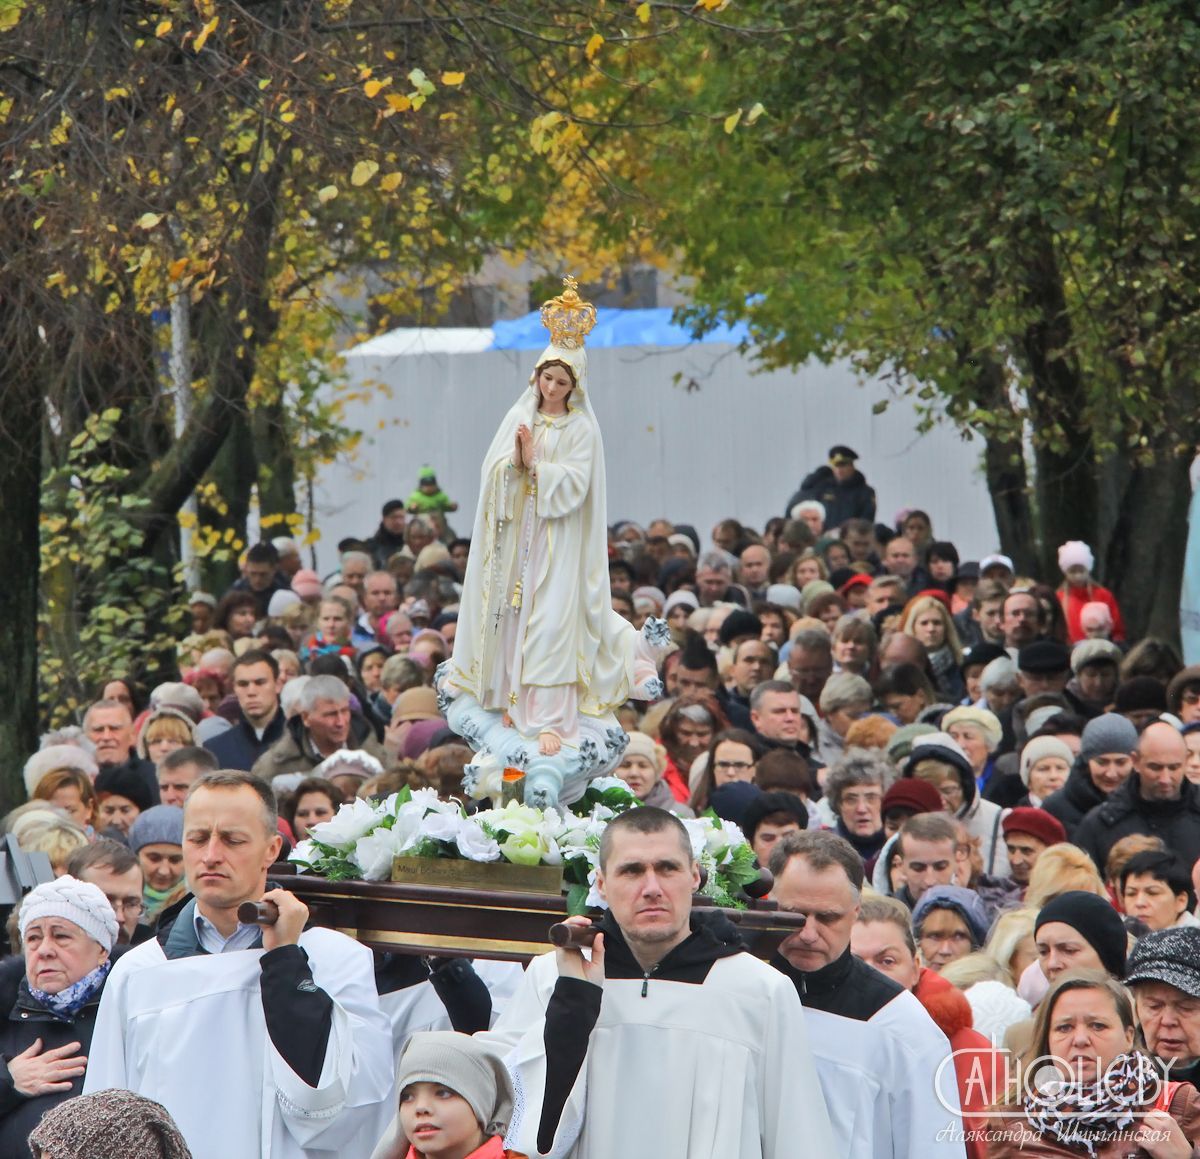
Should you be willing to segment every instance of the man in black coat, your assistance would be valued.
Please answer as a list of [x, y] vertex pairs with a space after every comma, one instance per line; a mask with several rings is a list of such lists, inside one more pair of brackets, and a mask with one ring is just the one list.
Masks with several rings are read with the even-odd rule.
[[848, 519], [859, 518], [874, 522], [876, 511], [875, 493], [854, 465], [858, 457], [856, 452], [843, 444], [830, 448], [829, 463], [816, 469], [804, 479], [798, 491], [788, 501], [784, 514], [789, 516], [793, 507], [801, 501], [812, 500], [820, 502], [825, 508], [825, 526], [830, 529], [839, 527]]
[[1109, 851], [1123, 837], [1140, 834], [1160, 837], [1168, 850], [1177, 854], [1190, 866], [1200, 859], [1200, 791], [1183, 776], [1189, 754], [1182, 736], [1174, 726], [1162, 721], [1148, 726], [1140, 736], [1133, 758], [1134, 773], [1104, 801], [1089, 812], [1074, 833], [1073, 842], [1090, 855], [1102, 874]]
[[390, 557], [405, 548], [405, 535], [407, 515], [403, 501], [398, 499], [390, 499], [383, 505], [380, 524], [374, 535], [366, 541], [366, 547], [376, 567], [384, 570]]
[[258, 759], [283, 735], [286, 719], [280, 705], [278, 663], [272, 655], [262, 650], [248, 650], [235, 661], [232, 671], [233, 689], [240, 709], [239, 720], [230, 729], [211, 738], [204, 745], [217, 759], [221, 768], [249, 771]]
[[102, 773], [112, 770], [128, 771], [137, 780], [144, 783], [152, 805], [159, 802], [159, 793], [156, 769], [153, 763], [138, 756], [135, 750], [135, 734], [132, 716], [128, 707], [120, 701], [103, 699], [91, 705], [85, 714], [83, 724], [85, 734], [95, 747], [95, 759]]

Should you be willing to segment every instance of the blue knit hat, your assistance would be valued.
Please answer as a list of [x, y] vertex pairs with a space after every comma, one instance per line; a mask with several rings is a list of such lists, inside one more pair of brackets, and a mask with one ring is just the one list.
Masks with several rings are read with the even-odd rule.
[[173, 805], [157, 805], [140, 813], [131, 826], [128, 837], [130, 849], [135, 854], [144, 846], [158, 844], [182, 845], [183, 829], [183, 808]]
[[963, 919], [972, 937], [973, 949], [979, 949], [986, 940], [990, 923], [982, 902], [974, 890], [954, 885], [937, 885], [922, 894], [913, 911], [913, 928], [918, 934], [925, 918], [933, 909], [944, 909], [953, 911]]

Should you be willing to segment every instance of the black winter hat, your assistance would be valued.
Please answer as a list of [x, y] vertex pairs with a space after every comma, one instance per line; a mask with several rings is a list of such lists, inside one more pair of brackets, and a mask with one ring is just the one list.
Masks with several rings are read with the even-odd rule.
[[1166, 689], [1162, 683], [1150, 676], [1138, 676], [1121, 683], [1117, 688], [1114, 700], [1115, 712], [1122, 713], [1129, 711], [1156, 710], [1164, 713], [1167, 709]]
[[147, 810], [157, 803], [152, 794], [145, 776], [129, 764], [102, 768], [95, 782], [94, 788], [98, 795], [110, 793], [125, 797], [137, 805], [140, 811]]
[[1017, 662], [1018, 669], [1025, 672], [1050, 674], [1068, 672], [1070, 668], [1070, 652], [1066, 646], [1055, 640], [1036, 640], [1019, 650]]
[[1125, 973], [1127, 940], [1124, 924], [1120, 916], [1108, 901], [1098, 895], [1083, 891], [1068, 891], [1051, 900], [1039, 912], [1035, 925], [1035, 937], [1039, 929], [1050, 922], [1060, 922], [1069, 926], [1083, 936], [1096, 952], [1106, 970], [1117, 979], [1122, 979]]
[[739, 609], [728, 614], [719, 630], [719, 639], [722, 645], [729, 645], [735, 640], [741, 638], [760, 638], [762, 631], [762, 622], [758, 616], [750, 612]]

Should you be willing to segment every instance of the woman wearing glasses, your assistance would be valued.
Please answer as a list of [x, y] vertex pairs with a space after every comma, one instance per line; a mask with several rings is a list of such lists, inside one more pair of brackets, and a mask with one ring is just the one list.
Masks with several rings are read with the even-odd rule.
[[706, 759], [706, 765], [692, 795], [690, 806], [698, 814], [702, 813], [709, 807], [710, 797], [714, 789], [734, 781], [753, 782], [757, 762], [762, 754], [761, 744], [755, 736], [743, 730], [728, 729], [715, 734], [706, 756], [697, 760]]

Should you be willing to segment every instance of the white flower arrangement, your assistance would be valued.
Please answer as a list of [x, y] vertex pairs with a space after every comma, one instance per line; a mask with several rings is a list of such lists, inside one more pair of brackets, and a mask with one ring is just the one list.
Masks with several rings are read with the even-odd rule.
[[[334, 818], [313, 827], [309, 839], [298, 844], [289, 858], [302, 871], [309, 870], [333, 880], [390, 880], [394, 858], [400, 855], [562, 867], [570, 913], [604, 904], [595, 887], [601, 837], [609, 819], [640, 804], [624, 782], [613, 776], [593, 780], [582, 798], [569, 808], [536, 809], [515, 802], [469, 815], [458, 801], [440, 801], [433, 789], [403, 790], [376, 804], [357, 799], [342, 806]], [[707, 875], [702, 892], [721, 905], [739, 907], [740, 887], [757, 878], [758, 871], [752, 851], [737, 826], [710, 814], [685, 822], [694, 854]]]

